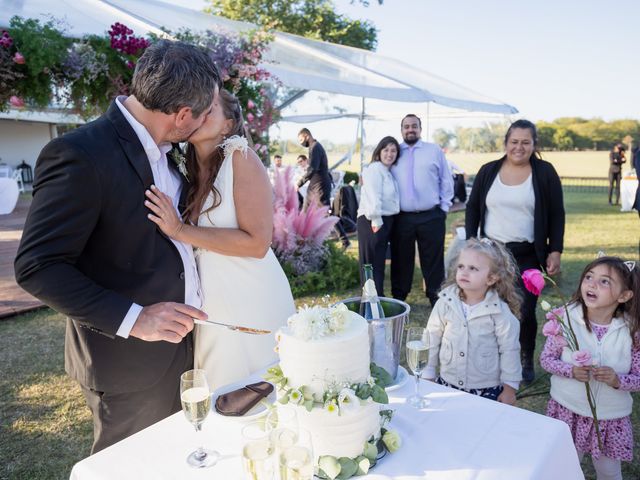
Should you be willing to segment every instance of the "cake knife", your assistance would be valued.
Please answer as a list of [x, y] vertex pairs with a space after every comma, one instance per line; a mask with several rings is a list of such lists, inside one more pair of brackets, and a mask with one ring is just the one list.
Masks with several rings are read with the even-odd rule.
[[241, 326], [228, 324], [211, 320], [204, 320], [194, 319], [194, 323], [202, 325], [216, 325], [225, 327], [231, 330], [254, 335], [263, 335], [272, 333], [268, 330], [257, 329]]

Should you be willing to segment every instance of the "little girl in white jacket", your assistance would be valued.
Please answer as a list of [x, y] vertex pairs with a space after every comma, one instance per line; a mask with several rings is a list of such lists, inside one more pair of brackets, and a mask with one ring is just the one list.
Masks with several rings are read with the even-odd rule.
[[[467, 240], [452, 268], [428, 321], [427, 328], [430, 343], [429, 362], [423, 376], [444, 385], [512, 405], [516, 399], [515, 394], [521, 380], [519, 333], [519, 322], [512, 312], [520, 312], [520, 299], [517, 289], [517, 268], [508, 250], [499, 242], [484, 238], [480, 240], [473, 238]], [[440, 374], [436, 376], [437, 366]]]

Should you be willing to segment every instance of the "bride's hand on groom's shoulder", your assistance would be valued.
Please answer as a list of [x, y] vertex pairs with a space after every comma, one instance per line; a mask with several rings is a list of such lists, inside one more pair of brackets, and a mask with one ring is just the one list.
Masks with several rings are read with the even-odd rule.
[[162, 192], [153, 184], [150, 189], [145, 192], [146, 197], [145, 204], [153, 213], [148, 214], [148, 218], [156, 224], [164, 234], [176, 240], [184, 225], [179, 217], [172, 200], [169, 196]]
[[172, 302], [163, 302], [144, 307], [140, 313], [130, 333], [130, 335], [145, 341], [167, 341], [173, 343], [179, 343], [194, 327], [194, 319], [206, 320], [207, 316], [204, 312], [188, 305]]

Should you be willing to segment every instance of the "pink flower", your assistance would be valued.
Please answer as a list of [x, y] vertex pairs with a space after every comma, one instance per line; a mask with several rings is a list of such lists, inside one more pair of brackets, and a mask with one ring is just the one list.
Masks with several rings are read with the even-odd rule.
[[563, 335], [558, 335], [553, 337], [552, 337], [554, 344], [559, 347], [563, 348], [568, 346], [568, 342], [567, 341]]
[[25, 58], [20, 52], [16, 52], [14, 55], [13, 60], [16, 64], [25, 64], [26, 62]]
[[572, 353], [572, 358], [576, 366], [590, 366], [592, 363], [592, 357], [589, 351], [585, 350], [578, 350]]
[[254, 118], [255, 118], [253, 114], [249, 112], [247, 115], [247, 118], [248, 122], [253, 122]]
[[255, 104], [250, 98], [247, 103], [247, 107], [248, 109], [252, 109], [255, 108]]
[[537, 296], [539, 296], [545, 286], [545, 282], [541, 271], [536, 269], [528, 269], [522, 274], [522, 278], [526, 289], [531, 293]]
[[545, 314], [545, 318], [548, 320], [556, 320], [564, 317], [565, 312], [564, 307], [556, 307], [550, 311]]
[[553, 319], [545, 323], [543, 327], [542, 332], [545, 337], [561, 335], [562, 333], [562, 328], [560, 324], [557, 320]]
[[24, 100], [19, 97], [14, 95], [10, 97], [9, 101], [10, 105], [17, 108], [21, 108], [25, 106]]

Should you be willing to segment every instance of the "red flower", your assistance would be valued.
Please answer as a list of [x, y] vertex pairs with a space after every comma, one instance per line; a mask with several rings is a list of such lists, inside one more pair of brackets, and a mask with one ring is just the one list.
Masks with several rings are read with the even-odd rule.
[[531, 293], [537, 296], [539, 296], [545, 286], [545, 282], [541, 271], [536, 269], [528, 269], [522, 274], [522, 278], [526, 289]]

